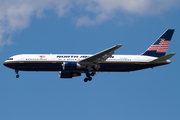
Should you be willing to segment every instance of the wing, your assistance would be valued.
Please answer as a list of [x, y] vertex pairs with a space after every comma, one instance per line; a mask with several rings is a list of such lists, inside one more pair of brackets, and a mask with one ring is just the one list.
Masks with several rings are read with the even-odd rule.
[[90, 65], [95, 63], [96, 64], [100, 62], [102, 62], [106, 61], [106, 59], [113, 55], [115, 50], [116, 50], [122, 46], [123, 45], [116, 45], [112, 47], [100, 52], [93, 55], [89, 57], [78, 62], [78, 63], [83, 64]]

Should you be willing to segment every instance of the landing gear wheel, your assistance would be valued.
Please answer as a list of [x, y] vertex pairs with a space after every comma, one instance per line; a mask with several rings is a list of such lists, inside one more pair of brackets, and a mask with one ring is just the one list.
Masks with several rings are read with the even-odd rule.
[[90, 77], [95, 75], [95, 72], [90, 72], [92, 73], [87, 72], [85, 73], [86, 75], [86, 79], [85, 77], [84, 82], [91, 81], [92, 79], [92, 77]]
[[88, 80], [91, 81], [92, 79], [92, 77], [89, 77]]
[[19, 75], [16, 75], [16, 78], [19, 78]]
[[89, 80], [86, 78], [85, 77], [84, 82], [87, 82]]
[[92, 79], [92, 77], [87, 77], [89, 78], [85, 78], [84, 81], [85, 82], [93, 80]]
[[94, 76], [96, 74], [93, 72], [89, 75]]

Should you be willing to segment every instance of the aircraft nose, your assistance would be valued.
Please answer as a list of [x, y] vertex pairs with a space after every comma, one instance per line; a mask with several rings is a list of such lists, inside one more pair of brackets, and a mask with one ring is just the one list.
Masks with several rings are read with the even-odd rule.
[[3, 64], [4, 66], [8, 67], [8, 62], [5, 61]]
[[7, 62], [4, 62], [3, 65], [6, 66], [7, 66]]

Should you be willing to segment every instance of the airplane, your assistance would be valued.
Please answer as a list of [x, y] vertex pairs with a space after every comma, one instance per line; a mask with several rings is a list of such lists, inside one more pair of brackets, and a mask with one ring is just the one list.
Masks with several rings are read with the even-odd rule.
[[114, 53], [117, 49], [121, 47], [123, 45], [116, 45], [112, 47], [97, 53], [93, 55], [87, 54], [24, 54], [16, 55], [11, 57], [3, 63], [3, 65], [9, 68], [14, 69], [16, 74], [16, 78], [20, 78], [18, 72], [21, 71], [58, 71], [59, 73], [59, 78], [70, 78], [78, 76], [81, 76], [82, 72], [86, 74], [86, 79], [85, 77], [84, 82], [91, 81], [93, 76], [98, 72], [127, 72], [139, 70], [143, 69], [156, 67], [158, 66], [170, 64], [171, 62], [169, 59], [177, 53], [173, 53], [166, 55], [165, 55], [167, 51], [169, 45], [173, 34], [175, 30], [173, 29], [167, 29], [145, 52], [139, 55], [114, 55]]

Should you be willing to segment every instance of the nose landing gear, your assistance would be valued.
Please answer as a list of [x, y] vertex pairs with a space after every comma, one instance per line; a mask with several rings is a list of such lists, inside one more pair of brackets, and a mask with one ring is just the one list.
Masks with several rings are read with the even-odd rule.
[[16, 75], [17, 73], [16, 77], [17, 78], [19, 78], [19, 74], [18, 73], [20, 71], [16, 70], [15, 71]]

